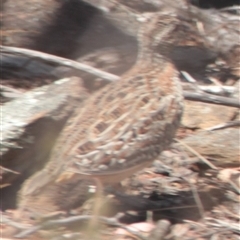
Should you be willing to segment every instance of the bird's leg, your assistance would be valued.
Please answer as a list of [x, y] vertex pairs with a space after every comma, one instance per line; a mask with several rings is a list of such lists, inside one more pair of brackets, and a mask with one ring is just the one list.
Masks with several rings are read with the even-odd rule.
[[100, 215], [101, 209], [104, 203], [104, 187], [100, 179], [98, 178], [93, 178], [94, 182], [95, 180], [96, 187], [93, 205], [92, 217], [87, 226], [87, 230], [86, 233], [89, 238], [91, 235], [91, 239], [94, 239], [98, 237], [94, 234], [98, 232], [98, 231], [95, 230], [98, 228], [98, 218]]

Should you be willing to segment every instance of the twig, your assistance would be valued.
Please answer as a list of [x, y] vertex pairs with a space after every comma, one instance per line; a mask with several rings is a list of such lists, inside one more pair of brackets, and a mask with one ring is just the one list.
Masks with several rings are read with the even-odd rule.
[[[219, 92], [221, 93], [221, 92], [225, 94], [228, 92], [225, 90], [226, 88], [224, 90], [224, 87], [222, 83], [217, 79], [212, 77], [207, 78], [213, 83], [220, 88]], [[234, 88], [233, 91], [231, 92], [234, 92]]]
[[[195, 101], [199, 101], [203, 102], [216, 104], [219, 105], [223, 105], [227, 106], [236, 107], [240, 108], [240, 101], [238, 100], [227, 97], [216, 96], [202, 92], [205, 91], [205, 92], [209, 91], [209, 87], [207, 88], [203, 86], [199, 86], [197, 85], [197, 81], [188, 73], [184, 71], [181, 71], [182, 76], [189, 82], [191, 83], [194, 88], [196, 92], [184, 91], [183, 92], [184, 98], [187, 100]], [[219, 87], [222, 92], [225, 92], [225, 89], [221, 86], [218, 85], [218, 89], [219, 91]], [[216, 80], [214, 83], [216, 84]]]
[[230, 121], [225, 123], [219, 124], [215, 126], [208, 128], [207, 128], [204, 130], [211, 131], [227, 128], [230, 127], [240, 126], [240, 120], [236, 120], [234, 121]]
[[232, 222], [228, 221], [224, 221], [219, 219], [209, 218], [207, 218], [205, 219], [209, 221], [205, 222], [209, 225], [213, 227], [213, 226], [216, 227], [223, 228], [223, 227], [230, 230], [235, 233], [240, 234], [239, 224], [231, 221]]
[[17, 174], [21, 174], [20, 173], [10, 169], [0, 166], [0, 173], [2, 173], [2, 171], [9, 172], [13, 173], [19, 175]]
[[37, 232], [37, 231], [42, 229], [42, 226], [38, 225], [36, 226], [34, 226], [22, 231], [22, 232], [19, 233], [14, 236], [16, 238], [23, 238], [28, 236], [36, 232]]
[[[182, 76], [187, 80], [196, 91], [197, 92], [203, 92], [211, 93], [219, 95], [228, 93], [232, 94], [236, 89], [236, 87], [228, 86], [224, 86], [216, 79], [212, 78], [208, 78], [209, 80], [213, 82], [216, 86], [206, 86], [198, 85], [196, 80], [188, 73], [184, 71], [181, 71]], [[183, 88], [184, 90], [184, 85]]]
[[1, 223], [3, 223], [7, 225], [11, 226], [17, 229], [24, 230], [22, 229], [27, 229], [29, 226], [24, 225], [14, 221], [6, 217], [2, 214], [1, 215]]
[[231, 86], [199, 86], [200, 89], [205, 92], [214, 94], [219, 95], [230, 94], [234, 93], [236, 88]]
[[[202, 238], [203, 239], [210, 239], [209, 237], [213, 236], [215, 234], [224, 233], [228, 231], [225, 229], [219, 229], [217, 230], [209, 230], [209, 232], [203, 234], [199, 234]], [[187, 238], [184, 240], [196, 240], [196, 236], [194, 237]], [[199, 239], [201, 239], [200, 237]]]
[[184, 71], [182, 71], [180, 72], [185, 79], [190, 83], [191, 83], [191, 84], [194, 88], [196, 92], [202, 92], [202, 91], [199, 87], [196, 80], [188, 73]]
[[[188, 224], [189, 224], [196, 229], [197, 228], [199, 228], [203, 230], [204, 228], [204, 232], [205, 232], [207, 233], [201, 234], [202, 233], [198, 234], [202, 237], [209, 237], [216, 233], [222, 233], [226, 232], [226, 229], [216, 229], [218, 230], [214, 229], [215, 230], [210, 229], [206, 229], [206, 225], [204, 222], [204, 224], [197, 222], [196, 222], [189, 220], [184, 220], [182, 221]], [[196, 236], [194, 237], [186, 238], [186, 240], [196, 240]], [[209, 232], [207, 232], [205, 231], [209, 230]]]
[[83, 216], [75, 216], [69, 217], [62, 219], [54, 220], [50, 220], [40, 224], [32, 227], [23, 231], [16, 235], [14, 236], [17, 238], [23, 238], [31, 234], [32, 234], [41, 229], [48, 229], [52, 227], [59, 227], [64, 226], [75, 223], [85, 221], [90, 220], [94, 217], [96, 217], [97, 221], [102, 222], [108, 225], [122, 228], [142, 240], [146, 240], [146, 238], [142, 236], [139, 232], [135, 231], [120, 223], [118, 221], [117, 217], [113, 217], [113, 218], [90, 216], [85, 215]]
[[23, 94], [23, 92], [21, 91], [8, 86], [3, 86], [5, 85], [0, 84], [0, 91], [4, 91], [11, 92], [21, 95], [19, 94]]
[[209, 80], [217, 86], [222, 87], [223, 86], [220, 82], [220, 81], [215, 78], [211, 77], [209, 77], [208, 80]]
[[216, 170], [218, 169], [216, 166], [211, 163], [205, 158], [192, 148], [186, 144], [182, 141], [179, 140], [175, 138], [174, 140], [183, 146], [199, 158], [206, 164], [213, 169]]
[[1, 53], [14, 54], [19, 54], [19, 55], [31, 57], [41, 59], [45, 61], [54, 63], [83, 71], [87, 72], [107, 80], [110, 81], [115, 81], [119, 79], [119, 77], [115, 75], [106, 72], [95, 68], [88, 65], [64, 58], [55, 56], [50, 54], [44, 53], [38, 51], [21, 48], [14, 47], [0, 46], [0, 51]]
[[183, 94], [185, 99], [187, 100], [194, 101], [199, 101], [214, 104], [228, 106], [233, 107], [240, 108], [240, 102], [238, 99], [234, 99], [226, 97], [212, 95], [205, 93], [195, 93], [188, 91], [184, 91]]
[[[28, 56], [41, 59], [46, 61], [55, 63], [87, 72], [94, 75], [102, 78], [110, 82], [115, 81], [120, 79], [120, 77], [95, 68], [88, 65], [64, 58], [55, 56], [50, 54], [44, 53], [38, 51], [21, 48], [14, 47], [0, 46], [0, 52], [2, 53], [15, 54], [19, 54], [24, 56]], [[209, 94], [198, 93], [194, 93], [186, 91], [184, 91], [183, 94], [185, 98], [185, 99], [193, 101], [198, 101], [227, 106], [236, 107], [240, 108], [240, 103], [238, 100], [232, 99], [225, 97], [213, 96]]]
[[205, 216], [204, 212], [204, 208], [201, 200], [199, 196], [198, 191], [197, 191], [195, 186], [186, 178], [182, 178], [190, 185], [191, 191], [192, 189], [193, 196], [198, 207], [200, 215], [201, 215], [201, 216], [203, 220]]
[[222, 205], [218, 206], [220, 207], [220, 211], [226, 212], [224, 213], [226, 214], [232, 218], [237, 218], [235, 219], [240, 220], [240, 216], [239, 215], [232, 212], [224, 206]]
[[229, 7], [226, 7], [219, 10], [223, 12], [226, 11], [227, 11], [231, 10], [229, 11], [234, 10], [240, 10], [240, 6], [233, 6]]
[[237, 193], [238, 194], [240, 194], [240, 188], [236, 185], [238, 184], [235, 184], [232, 180], [228, 180], [229, 183], [232, 187]]

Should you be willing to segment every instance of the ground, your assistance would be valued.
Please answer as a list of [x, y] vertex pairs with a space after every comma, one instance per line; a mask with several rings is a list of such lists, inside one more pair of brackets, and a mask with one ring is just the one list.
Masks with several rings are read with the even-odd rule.
[[[162, 239], [213, 239], [234, 240], [239, 238], [239, 188], [240, 182], [239, 173], [239, 112], [237, 108], [198, 102], [192, 102], [185, 100], [185, 110], [181, 126], [171, 147], [155, 160], [152, 166], [138, 173], [121, 183], [121, 190], [106, 189], [103, 200], [94, 196], [82, 206], [69, 212], [53, 213], [49, 216], [41, 217], [32, 225], [26, 222], [19, 224], [16, 228], [26, 227], [27, 231], [23, 228], [19, 231], [23, 239], [35, 240], [42, 239], [126, 239], [149, 239], [153, 240]], [[38, 50], [60, 56], [67, 57], [117, 75], [121, 75], [134, 63], [137, 53], [136, 39], [123, 33], [102, 16], [99, 11], [88, 5], [67, 1], [63, 6], [57, 1], [16, 1], [7, 0], [1, 9], [2, 19], [1, 27], [3, 35], [1, 39], [3, 45], [8, 45]], [[31, 59], [31, 65], [27, 59], [18, 58], [17, 62], [24, 63], [19, 65], [15, 62], [4, 55], [1, 80], [1, 101], [4, 105], [43, 85], [47, 85], [63, 77], [74, 76], [81, 77], [90, 94], [103, 86], [106, 82], [92, 75], [47, 63], [36, 59]], [[236, 71], [231, 71], [231, 66], [218, 56], [214, 61], [193, 73], [198, 85], [211, 87], [216, 85], [216, 81], [210, 81], [211, 78], [217, 79], [217, 84], [226, 87], [231, 87], [236, 93], [238, 77]], [[12, 219], [17, 205], [7, 205], [17, 193], [16, 186], [18, 179], [7, 185], [2, 185], [3, 206], [10, 206], [2, 209], [2, 233], [11, 225], [5, 218]], [[238, 124], [228, 127], [213, 128], [234, 121]], [[234, 93], [224, 93], [231, 98]], [[104, 217], [97, 220], [99, 213]], [[239, 95], [235, 94], [235, 99], [239, 99]], [[115, 215], [124, 212], [121, 216]], [[34, 231], [30, 234], [29, 229]], [[5, 190], [12, 187], [12, 190]]]

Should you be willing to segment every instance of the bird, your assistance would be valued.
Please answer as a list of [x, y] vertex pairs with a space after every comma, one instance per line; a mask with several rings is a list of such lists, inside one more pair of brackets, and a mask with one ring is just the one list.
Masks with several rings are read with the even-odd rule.
[[138, 54], [136, 62], [130, 70], [121, 76], [120, 80], [110, 83], [89, 97], [85, 102], [84, 107], [75, 110], [74, 116], [69, 119], [54, 147], [49, 160], [45, 167], [27, 180], [20, 191], [18, 201], [18, 209], [22, 214], [29, 212], [47, 213], [51, 211], [66, 210], [75, 207], [86, 199], [89, 186], [96, 178], [103, 186], [115, 184], [132, 175], [138, 171], [150, 165], [172, 142], [180, 123], [183, 110], [183, 99], [181, 86], [177, 70], [169, 57], [175, 44], [186, 38], [186, 32], [191, 31], [192, 25], [187, 22], [184, 24], [175, 12], [168, 9], [157, 13], [147, 13], [143, 15], [142, 23], [137, 35], [138, 45]]

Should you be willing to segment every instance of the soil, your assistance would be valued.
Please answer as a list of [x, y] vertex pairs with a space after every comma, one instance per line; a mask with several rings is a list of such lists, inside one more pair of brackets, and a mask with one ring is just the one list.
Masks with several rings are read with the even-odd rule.
[[[19, 232], [23, 234], [22, 239], [30, 240], [49, 239], [55, 240], [66, 239], [128, 239], [173, 240], [177, 239], [188, 240], [192, 239], [231, 240], [239, 240], [239, 200], [240, 186], [239, 145], [239, 125], [224, 129], [208, 130], [209, 128], [232, 121], [239, 121], [239, 110], [235, 108], [186, 101], [182, 125], [177, 134], [176, 139], [169, 150], [163, 152], [159, 158], [155, 160], [152, 166], [138, 173], [122, 182], [121, 190], [107, 189], [104, 199], [92, 198], [83, 205], [67, 212], [57, 213], [38, 219], [34, 224], [30, 223], [18, 223]], [[41, 0], [6, 0], [1, 7], [2, 20], [0, 24], [2, 33], [1, 44], [9, 46], [20, 47], [36, 50], [72, 59], [120, 76], [134, 64], [137, 54], [137, 46], [136, 39], [122, 32], [112, 24], [110, 20], [104, 17], [100, 10], [82, 1], [75, 0], [71, 1]], [[48, 85], [63, 77], [77, 76], [82, 78], [84, 85], [90, 94], [107, 84], [105, 80], [99, 78], [83, 72], [47, 63], [37, 59], [30, 59], [15, 55], [3, 55], [1, 79], [1, 102], [3, 106], [42, 86]], [[209, 79], [214, 77], [221, 85], [235, 87], [239, 77], [239, 71], [230, 71], [229, 62], [218, 56], [213, 58], [210, 63], [200, 66], [196, 73], [197, 84], [209, 86], [215, 86]], [[1, 210], [3, 218], [1, 226], [3, 234], [11, 223], [4, 220], [7, 218], [14, 221], [15, 200], [19, 186], [15, 187], [17, 180], [5, 185], [1, 185], [4, 202], [0, 205], [8, 206]], [[94, 205], [100, 204], [100, 215], [107, 217], [94, 225], [87, 217], [95, 216]], [[197, 1], [205, 8], [212, 7], [221, 8], [220, 4], [215, 6], [213, 1]], [[86, 219], [73, 222], [69, 218], [81, 215]], [[14, 234], [5, 234], [12, 237], [3, 239], [15, 239]], [[124, 213], [118, 219], [115, 214]], [[33, 234], [29, 234], [26, 230], [33, 230]], [[144, 9], [150, 7], [144, 3]], [[60, 224], [58, 220], [66, 221]], [[13, 204], [6, 204], [9, 200]], [[42, 229], [37, 230], [35, 225]], [[26, 229], [21, 229], [23, 224]], [[57, 221], [53, 224], [49, 221]], [[234, 96], [239, 99], [239, 95]]]

